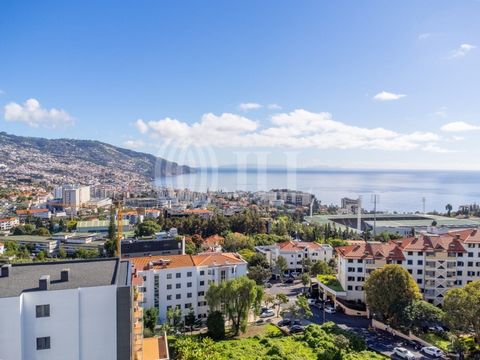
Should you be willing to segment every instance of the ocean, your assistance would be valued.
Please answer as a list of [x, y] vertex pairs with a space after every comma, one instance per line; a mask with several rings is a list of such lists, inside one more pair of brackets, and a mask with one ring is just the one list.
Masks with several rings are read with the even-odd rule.
[[210, 169], [199, 171], [193, 174], [159, 178], [155, 181], [157, 186], [180, 188], [186, 188], [197, 191], [217, 190], [232, 191], [236, 190], [261, 191], [285, 188], [313, 193], [322, 204], [332, 204], [339, 205], [342, 197], [357, 198], [362, 195], [363, 207], [368, 210], [373, 209], [372, 194], [379, 194], [379, 200], [377, 206], [377, 211], [402, 212], [423, 211], [423, 199], [425, 199], [425, 210], [444, 212], [446, 204], [450, 203], [455, 211], [460, 205], [480, 202], [480, 172], [466, 171], [460, 171], [366, 170], [299, 170], [295, 171], [279, 170], [250, 170]]

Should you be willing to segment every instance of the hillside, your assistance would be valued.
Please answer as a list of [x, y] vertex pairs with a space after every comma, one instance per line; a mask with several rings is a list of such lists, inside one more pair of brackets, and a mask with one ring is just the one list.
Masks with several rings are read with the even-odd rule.
[[0, 171], [4, 180], [15, 180], [21, 178], [30, 178], [52, 184], [74, 183], [89, 184], [97, 183], [117, 185], [139, 185], [150, 182], [156, 178], [162, 176], [176, 175], [194, 172], [194, 169], [147, 154], [118, 147], [97, 141], [87, 140], [59, 139], [50, 139], [10, 135], [4, 132], [0, 132]]

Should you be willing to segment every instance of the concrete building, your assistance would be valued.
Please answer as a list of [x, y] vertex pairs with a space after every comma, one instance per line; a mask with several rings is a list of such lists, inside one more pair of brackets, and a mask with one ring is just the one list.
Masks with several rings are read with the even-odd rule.
[[131, 268], [127, 262], [116, 259], [97, 259], [91, 260], [5, 265], [1, 268], [0, 287], [0, 352], [0, 359], [19, 360], [99, 360], [131, 359], [132, 349], [132, 307]]
[[476, 229], [470, 230], [454, 231], [440, 235], [433, 234], [404, 238], [386, 243], [371, 242], [367, 243], [363, 242], [337, 248], [338, 260], [338, 272], [337, 277], [345, 293], [340, 297], [346, 300], [365, 302], [364, 282], [371, 272], [387, 264], [397, 264], [407, 269], [417, 283], [425, 300], [437, 305], [442, 304], [446, 291], [451, 288], [464, 286], [471, 281], [480, 279], [480, 232]]
[[[92, 220], [88, 221], [78, 221], [76, 227], [78, 232], [95, 232], [104, 233], [108, 232], [108, 228], [110, 223], [109, 220]], [[131, 225], [128, 220], [123, 220], [123, 232], [130, 231], [133, 229], [132, 223]]]
[[333, 248], [327, 244], [321, 244], [314, 242], [292, 241], [287, 241], [285, 242], [269, 246], [260, 246], [256, 247], [256, 250], [264, 254], [269, 262], [273, 265], [281, 255], [286, 260], [288, 267], [288, 272], [302, 272], [302, 268], [305, 260], [309, 258], [312, 262], [323, 261], [329, 262], [333, 257]]
[[78, 208], [90, 201], [90, 186], [68, 185], [63, 186], [62, 201], [65, 206], [68, 207]]
[[19, 225], [20, 224], [19, 219], [20, 218], [14, 217], [9, 217], [7, 218], [1, 218], [0, 221], [0, 231], [6, 231], [11, 229]]
[[50, 255], [54, 253], [58, 250], [59, 241], [48, 237], [32, 235], [12, 235], [4, 238], [4, 242], [11, 241], [17, 243], [18, 245], [22, 245], [30, 248], [33, 253], [37, 253], [43, 250], [45, 253]]
[[16, 213], [21, 221], [23, 221], [28, 217], [30, 216], [34, 218], [45, 219], [50, 219], [52, 215], [49, 209], [45, 209], [41, 208], [43, 209], [37, 209], [21, 210], [17, 210]]
[[207, 318], [208, 306], [205, 297], [206, 292], [211, 284], [217, 284], [221, 281], [236, 278], [247, 274], [247, 263], [237, 255], [232, 253], [204, 253], [197, 255], [171, 255], [131, 258], [130, 260], [134, 266], [136, 275], [143, 277], [144, 283], [142, 290], [144, 298], [143, 308], [155, 307], [159, 309], [159, 321], [162, 323], [166, 321], [166, 315], [169, 308], [176, 307], [181, 309], [183, 316], [187, 315], [192, 307], [197, 319]]

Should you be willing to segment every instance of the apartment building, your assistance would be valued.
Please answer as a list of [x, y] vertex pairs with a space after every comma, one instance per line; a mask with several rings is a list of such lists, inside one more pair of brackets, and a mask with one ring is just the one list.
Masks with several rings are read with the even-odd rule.
[[21, 221], [23, 221], [28, 217], [30, 216], [34, 218], [45, 219], [50, 219], [52, 215], [50, 211], [50, 210], [41, 208], [43, 209], [37, 209], [21, 210], [17, 210], [16, 213]]
[[72, 207], [77, 208], [86, 203], [90, 201], [90, 186], [69, 185], [65, 185], [63, 188], [62, 198], [63, 204], [67, 207]]
[[280, 256], [284, 257], [287, 263], [289, 273], [290, 272], [301, 272], [306, 259], [310, 259], [313, 263], [319, 261], [330, 261], [333, 257], [333, 248], [327, 244], [320, 244], [315, 242], [293, 241], [293, 240], [269, 246], [260, 246], [256, 247], [256, 250], [264, 254], [269, 262], [273, 265]]
[[19, 219], [16, 217], [10, 217], [6, 218], [1, 218], [0, 221], [0, 231], [7, 231], [19, 225]]
[[135, 274], [142, 277], [144, 281], [142, 289], [144, 300], [143, 304], [144, 308], [155, 307], [159, 309], [159, 323], [165, 322], [168, 309], [175, 307], [182, 309], [183, 316], [187, 315], [192, 307], [197, 319], [207, 318], [208, 306], [205, 296], [211, 284], [243, 276], [247, 274], [247, 263], [237, 255], [232, 253], [204, 253], [197, 255], [168, 255], [130, 258], [135, 270]]
[[0, 353], [0, 359], [25, 360], [83, 360], [130, 359], [132, 352], [132, 307], [131, 268], [128, 262], [110, 258], [90, 260], [6, 265], [1, 267], [0, 288]]
[[387, 264], [398, 264], [404, 267], [412, 275], [419, 287], [425, 300], [437, 305], [441, 304], [447, 290], [454, 287], [461, 287], [474, 280], [480, 279], [480, 231], [468, 229], [439, 235], [426, 234], [415, 237], [404, 238], [386, 243], [359, 243], [337, 248], [338, 260], [338, 279], [346, 293], [345, 299], [365, 302], [364, 282], [371, 272]]
[[48, 237], [32, 235], [12, 235], [4, 238], [4, 242], [11, 241], [16, 243], [19, 245], [25, 246], [30, 249], [33, 253], [37, 253], [43, 251], [47, 254], [51, 254], [55, 253], [58, 249], [59, 245], [59, 241], [55, 239]]

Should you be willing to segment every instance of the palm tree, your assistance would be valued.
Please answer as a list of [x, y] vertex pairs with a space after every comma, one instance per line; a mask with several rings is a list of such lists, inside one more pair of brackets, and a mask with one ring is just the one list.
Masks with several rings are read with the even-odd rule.
[[452, 209], [453, 209], [453, 206], [451, 204], [447, 204], [445, 208], [447, 210], [447, 214], [449, 218], [450, 217]]

